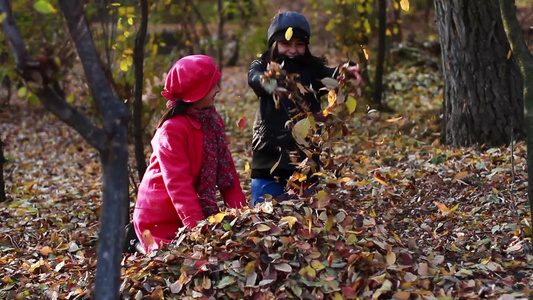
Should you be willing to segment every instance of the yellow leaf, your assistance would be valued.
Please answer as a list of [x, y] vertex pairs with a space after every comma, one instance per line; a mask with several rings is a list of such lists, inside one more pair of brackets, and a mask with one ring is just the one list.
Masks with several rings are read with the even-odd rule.
[[328, 104], [330, 107], [336, 103], [337, 95], [334, 90], [330, 90], [328, 93]]
[[2, 23], [6, 17], [8, 15], [4, 12], [2, 13], [0, 13], [0, 23]]
[[325, 269], [325, 267], [320, 261], [316, 260], [312, 260], [311, 262], [311, 266], [317, 271], [319, 271]]
[[455, 181], [460, 180], [466, 178], [468, 176], [468, 172], [464, 171], [464, 172], [457, 173], [454, 177], [455, 178], [451, 181], [453, 182], [457, 182]]
[[396, 260], [396, 256], [394, 252], [391, 251], [387, 253], [386, 258], [387, 264], [391, 265], [395, 264]]
[[369, 60], [369, 53], [368, 49], [364, 48], [363, 50], [365, 57], [366, 60]]
[[299, 274], [303, 276], [307, 275], [313, 278], [317, 277], [316, 276], [316, 271], [310, 266], [306, 266], [308, 267], [302, 268], [299, 272]]
[[338, 292], [337, 291], [334, 295], [334, 298], [332, 299], [337, 300], [342, 300], [344, 299], [342, 295]]
[[357, 106], [357, 102], [354, 97], [350, 96], [349, 95], [345, 103], [345, 104], [350, 114], [354, 112]]
[[458, 208], [459, 204], [458, 204], [451, 209], [448, 208], [445, 204], [435, 201], [435, 204], [444, 215], [450, 214]]
[[129, 68], [127, 60], [122, 60], [120, 63], [120, 70], [126, 72], [124, 71], [128, 71]]
[[410, 5], [409, 0], [402, 0], [400, 1], [400, 5], [402, 9], [402, 10], [407, 11], [409, 11], [410, 7]]
[[245, 268], [244, 273], [247, 276], [251, 275], [255, 270], [255, 266], [256, 262], [254, 261], [252, 261], [248, 263]]
[[290, 41], [293, 35], [293, 29], [294, 28], [290, 27], [286, 30], [285, 35], [285, 39], [288, 41]]
[[271, 228], [267, 225], [263, 224], [259, 224], [257, 227], [257, 231], [261, 232], [265, 232], [270, 230]]
[[512, 55], [512, 50], [510, 49], [507, 56], [507, 59], [510, 59]]
[[281, 154], [278, 160], [272, 167], [270, 171], [270, 174], [272, 174], [279, 164], [281, 160], [282, 156]]
[[376, 176], [374, 176], [374, 179], [380, 183], [384, 185], [388, 185], [388, 183], [381, 179]]
[[220, 212], [219, 214], [213, 215], [208, 218], [209, 223], [213, 224], [217, 224], [221, 222], [224, 218], [226, 215], [226, 213], [224, 212]]
[[287, 216], [285, 217], [284, 217], [280, 219], [280, 223], [287, 222], [289, 224], [289, 228], [293, 229], [292, 228], [292, 227], [297, 220], [297, 218], [293, 216]]

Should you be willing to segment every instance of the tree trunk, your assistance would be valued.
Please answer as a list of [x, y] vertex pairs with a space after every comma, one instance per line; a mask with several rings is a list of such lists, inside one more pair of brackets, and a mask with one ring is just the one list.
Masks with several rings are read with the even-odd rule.
[[218, 46], [218, 64], [220, 71], [221, 72], [222, 72], [223, 64], [223, 57], [224, 39], [225, 41], [224, 34], [224, 18], [223, 5], [222, 0], [218, 0], [217, 8], [218, 10], [218, 38], [217, 42]]
[[528, 184], [528, 196], [529, 200], [531, 224], [533, 224], [533, 91], [533, 56], [529, 50], [523, 38], [522, 31], [516, 15], [516, 8], [513, 1], [507, 0], [499, 0], [501, 14], [505, 30], [512, 49], [513, 54], [516, 58], [520, 67], [521, 72], [524, 79], [523, 92], [525, 111], [527, 138], [527, 162]]
[[44, 106], [61, 120], [72, 127], [99, 151], [103, 170], [103, 187], [102, 192], [103, 204], [98, 245], [98, 257], [94, 299], [118, 299], [119, 295], [121, 262], [124, 236], [125, 213], [128, 197], [128, 171], [127, 166], [128, 158], [127, 135], [128, 123], [131, 117], [127, 107], [114, 95], [107, 79], [84, 15], [82, 2], [73, 0], [59, 0], [58, 3], [67, 23], [70, 35], [75, 44], [91, 93], [102, 117], [103, 129], [97, 126], [64, 99], [64, 92], [57, 89], [57, 82], [49, 82], [48, 72], [54, 72], [48, 68], [53, 64], [45, 62], [41, 65], [36, 66], [28, 64], [30, 58], [27, 48], [14, 21], [9, 0], [0, 0], [0, 14], [4, 15], [2, 27], [16, 61], [19, 73], [28, 85], [29, 90], [36, 95]]
[[0, 138], [0, 202], [5, 202], [6, 200], [5, 187], [5, 183], [3, 174], [4, 166], [5, 162], [6, 162], [3, 149], [4, 145], [2, 140]]
[[142, 100], [144, 77], [143, 73], [144, 55], [144, 47], [147, 30], [148, 12], [148, 5], [147, 0], [141, 0], [141, 24], [135, 39], [134, 54], [135, 78], [135, 92], [133, 106], [133, 132], [135, 144], [135, 156], [137, 164], [137, 169], [139, 180], [141, 180], [147, 167], [144, 152], [144, 142], [143, 144], [144, 129], [142, 123]]
[[468, 146], [476, 144], [490, 146], [499, 146], [511, 142], [510, 132], [515, 132], [515, 139], [523, 139], [525, 124], [523, 112], [522, 79], [516, 63], [508, 58], [510, 48], [503, 27], [497, 0], [434, 0], [437, 26], [441, 43], [444, 77], [444, 104], [445, 140], [447, 144], [454, 146]]
[[385, 56], [386, 40], [386, 19], [387, 5], [386, 0], [379, 0], [379, 19], [378, 48], [378, 52], [376, 66], [374, 86], [374, 93], [373, 102], [379, 105], [382, 101], [383, 85], [383, 75]]

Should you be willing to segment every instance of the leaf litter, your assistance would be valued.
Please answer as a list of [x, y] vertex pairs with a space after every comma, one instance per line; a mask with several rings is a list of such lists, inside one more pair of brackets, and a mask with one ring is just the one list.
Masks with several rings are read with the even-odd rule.
[[[486, 149], [445, 147], [439, 143], [439, 120], [431, 109], [424, 109], [430, 96], [421, 98], [418, 110], [363, 114], [353, 118], [349, 135], [335, 145], [337, 171], [323, 174], [317, 192], [299, 197], [294, 195], [268, 202], [254, 209], [228, 210], [205, 221], [197, 229], [180, 231], [172, 243], [147, 256], [134, 255], [124, 256], [121, 294], [123, 299], [273, 299], [278, 298], [321, 299], [527, 299], [531, 296], [532, 282], [531, 228], [527, 197], [526, 146], [521, 142], [514, 145], [512, 161], [510, 147]], [[9, 201], [0, 204], [0, 215], [3, 226], [0, 230], [1, 298], [56, 299], [90, 299], [95, 271], [101, 173], [97, 154], [70, 129], [38, 107], [30, 107], [24, 110], [12, 109], [2, 112], [1, 130], [9, 162], [5, 169]], [[244, 125], [242, 119], [252, 120], [256, 102], [251, 95], [242, 92], [246, 83], [242, 70], [226, 68], [228, 80], [219, 103], [232, 137], [231, 149], [242, 178], [244, 191], [249, 195], [249, 175], [251, 122]], [[400, 100], [397, 95], [392, 101], [419, 101], [412, 98]], [[427, 86], [431, 93], [436, 86]], [[238, 100], [242, 106], [231, 105]]]

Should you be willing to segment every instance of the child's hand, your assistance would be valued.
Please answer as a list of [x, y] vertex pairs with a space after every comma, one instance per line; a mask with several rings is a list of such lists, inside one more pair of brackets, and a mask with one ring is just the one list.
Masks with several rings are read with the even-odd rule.
[[351, 65], [353, 66], [348, 66], [346, 69], [350, 77], [355, 78], [358, 83], [358, 86], [362, 86], [364, 83], [364, 82], [360, 73], [360, 67], [357, 65]]

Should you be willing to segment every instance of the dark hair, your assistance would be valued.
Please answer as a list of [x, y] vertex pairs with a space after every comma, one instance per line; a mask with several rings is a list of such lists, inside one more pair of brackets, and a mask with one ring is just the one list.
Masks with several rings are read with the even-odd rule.
[[190, 102], [185, 102], [180, 99], [176, 101], [176, 105], [169, 107], [167, 107], [158, 121], [156, 126], [156, 130], [161, 127], [164, 122], [169, 119], [177, 115], [186, 113], [184, 112], [194, 104]]
[[[261, 59], [263, 64], [263, 68], [266, 69], [267, 65], [270, 61], [276, 61], [279, 63], [287, 57], [283, 55], [280, 55], [277, 46], [278, 42], [276, 41], [261, 55]], [[304, 55], [298, 58], [304, 62], [308, 65], [313, 69], [318, 69], [323, 67], [327, 65], [327, 59], [324, 57], [318, 57], [312, 55], [309, 49], [309, 45], [306, 45], [306, 49]]]

